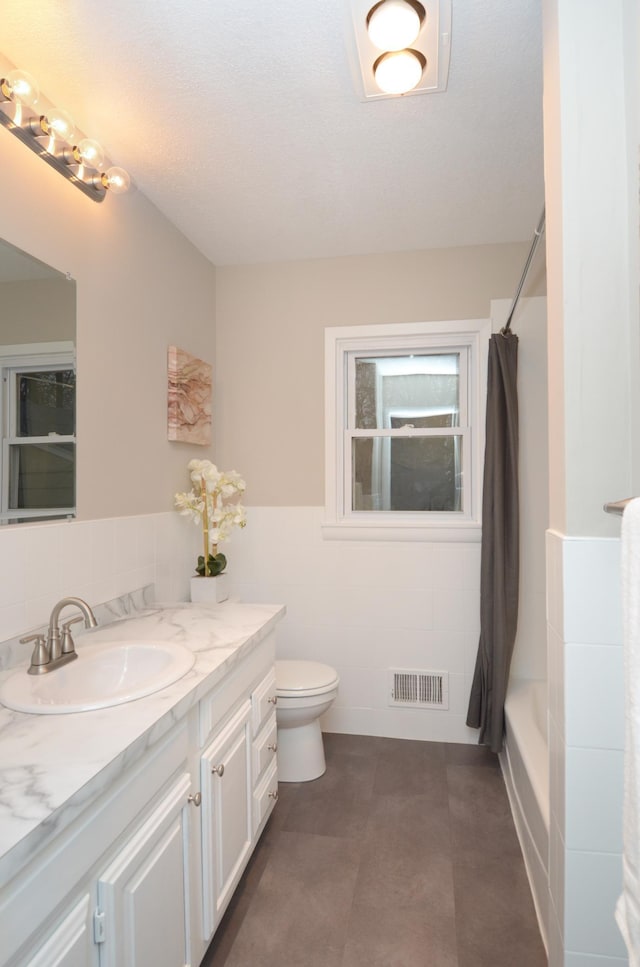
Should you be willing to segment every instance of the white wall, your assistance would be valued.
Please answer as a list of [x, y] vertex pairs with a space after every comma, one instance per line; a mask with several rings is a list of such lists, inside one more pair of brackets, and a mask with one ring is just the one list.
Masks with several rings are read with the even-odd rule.
[[550, 690], [551, 818], [549, 934], [549, 967], [621, 967], [628, 959], [612, 914], [621, 886], [621, 846], [624, 694], [623, 690], [619, 572], [619, 520], [602, 513], [603, 503], [640, 493], [638, 471], [638, 279], [638, 12], [636, 0], [613, 0], [604, 7], [595, 0], [544, 0], [545, 100], [544, 104], [549, 328], [550, 530], [548, 537], [548, 657]]
[[[248, 526], [225, 547], [232, 587], [245, 600], [286, 603], [287, 614], [279, 630], [278, 653], [280, 657], [319, 660], [335, 666], [341, 678], [339, 697], [323, 722], [324, 730], [440, 741], [477, 742], [477, 732], [466, 727], [467, 702], [475, 664], [479, 633], [480, 543], [455, 543], [323, 541], [321, 531], [325, 508], [317, 506], [248, 506]], [[519, 628], [512, 673], [521, 678], [546, 678], [544, 537], [547, 524], [546, 456], [545, 299], [526, 299], [514, 321], [514, 331], [520, 335], [519, 361], [522, 485], [522, 575]], [[389, 705], [388, 671], [391, 667], [450, 672], [450, 710], [396, 709]], [[511, 300], [491, 304], [494, 330], [504, 323]]]

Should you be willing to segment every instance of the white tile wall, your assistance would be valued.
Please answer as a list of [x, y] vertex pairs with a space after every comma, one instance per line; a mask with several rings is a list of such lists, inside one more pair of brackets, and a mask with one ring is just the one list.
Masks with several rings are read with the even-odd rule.
[[624, 702], [619, 700], [624, 693], [623, 650], [620, 644], [598, 645], [573, 644], [568, 641], [565, 645], [565, 732], [568, 745], [588, 748], [622, 750], [624, 746]]
[[176, 513], [168, 513], [92, 521], [68, 521], [0, 528], [0, 642], [24, 634], [47, 623], [52, 606], [62, 597], [72, 595], [82, 597], [93, 606], [155, 582], [158, 599], [185, 601], [188, 597], [188, 579], [194, 568], [197, 552], [198, 531]]
[[627, 963], [623, 941], [614, 920], [614, 909], [621, 887], [624, 714], [619, 539], [571, 539], [550, 531], [547, 535], [548, 592], [547, 596], [551, 797], [549, 967], [611, 967]]
[[[247, 528], [226, 547], [233, 587], [243, 599], [286, 603], [287, 616], [279, 631], [278, 645], [280, 657], [322, 660], [335, 666], [341, 678], [340, 696], [322, 724], [328, 730], [461, 742], [477, 742], [477, 732], [465, 726], [468, 697], [475, 664], [479, 633], [480, 544], [322, 541], [323, 507], [250, 507]], [[387, 671], [391, 666], [450, 672], [450, 707], [448, 711], [399, 709], [388, 706]], [[544, 650], [544, 628], [541, 624], [536, 647]], [[521, 625], [526, 628], [528, 619], [525, 612]]]
[[565, 945], [568, 951], [610, 956], [625, 957], [626, 949], [614, 919], [615, 905], [620, 892], [621, 881], [620, 856], [613, 853], [601, 853], [578, 850], [568, 850], [566, 855], [565, 878]]
[[628, 959], [626, 956], [622, 958], [574, 953], [567, 952], [565, 961], [566, 967], [627, 967], [628, 963]]

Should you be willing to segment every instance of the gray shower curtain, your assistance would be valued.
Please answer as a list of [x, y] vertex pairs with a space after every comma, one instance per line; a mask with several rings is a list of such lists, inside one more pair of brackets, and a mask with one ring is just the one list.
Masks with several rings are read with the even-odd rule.
[[517, 364], [518, 338], [512, 332], [493, 334], [489, 344], [485, 457], [483, 486], [481, 567], [480, 638], [467, 716], [467, 726], [480, 729], [479, 743], [488, 746], [496, 753], [502, 749], [504, 725], [504, 704], [517, 625], [519, 582], [519, 533]]

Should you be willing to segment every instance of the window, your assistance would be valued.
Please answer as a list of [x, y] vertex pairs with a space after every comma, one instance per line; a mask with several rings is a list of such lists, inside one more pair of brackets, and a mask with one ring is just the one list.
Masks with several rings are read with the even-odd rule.
[[481, 467], [483, 445], [486, 353], [490, 328], [489, 321], [468, 320], [461, 322], [424, 323], [386, 326], [335, 328], [326, 329], [326, 521], [323, 535], [330, 538], [460, 540], [479, 540]]
[[75, 500], [75, 365], [73, 350], [64, 344], [46, 344], [38, 346], [0, 347], [0, 367], [2, 378], [2, 409], [1, 502], [0, 523], [11, 523], [73, 516]]

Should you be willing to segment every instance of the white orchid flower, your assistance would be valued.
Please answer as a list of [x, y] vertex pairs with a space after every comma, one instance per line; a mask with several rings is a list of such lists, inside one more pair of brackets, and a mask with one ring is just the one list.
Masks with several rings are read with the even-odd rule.
[[[239, 473], [234, 470], [226, 472], [220, 471], [211, 461], [194, 459], [188, 462], [188, 468], [193, 487], [189, 493], [177, 493], [174, 497], [175, 505], [181, 515], [190, 517], [194, 522], [202, 526], [205, 557], [210, 553], [216, 556], [218, 543], [230, 539], [230, 534], [234, 527], [246, 527], [246, 509], [234, 500], [246, 490], [246, 483]], [[205, 575], [209, 573], [205, 566]]]

